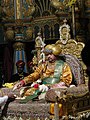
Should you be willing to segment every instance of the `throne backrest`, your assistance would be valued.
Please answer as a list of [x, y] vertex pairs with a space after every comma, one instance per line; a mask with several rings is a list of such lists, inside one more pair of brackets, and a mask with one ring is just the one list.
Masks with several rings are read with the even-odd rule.
[[80, 62], [77, 58], [72, 55], [68, 54], [66, 54], [65, 57], [66, 57], [66, 61], [69, 65], [71, 68], [72, 72], [74, 76], [75, 81], [76, 79], [77, 85], [84, 84], [85, 83], [84, 74], [83, 68]]
[[70, 66], [75, 79], [77, 83], [77, 85], [84, 84], [85, 82], [84, 71], [85, 67], [83, 61], [82, 63], [81, 52], [85, 45], [83, 45], [85, 44], [81, 42], [77, 42], [73, 39], [69, 39], [71, 40], [68, 40], [66, 44], [63, 44], [59, 39], [55, 44], [60, 46], [62, 50], [62, 54], [65, 56], [66, 60], [66, 61], [69, 65]]

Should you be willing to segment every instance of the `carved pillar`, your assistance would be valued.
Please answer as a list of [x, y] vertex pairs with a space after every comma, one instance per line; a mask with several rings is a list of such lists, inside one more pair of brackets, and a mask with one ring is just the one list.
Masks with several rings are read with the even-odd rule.
[[76, 32], [76, 40], [79, 42], [84, 42], [85, 38], [85, 35], [83, 31], [82, 22], [81, 23], [82, 19], [80, 16], [80, 12], [81, 12], [77, 6], [75, 6], [75, 15], [76, 13], [75, 18]]
[[86, 17], [87, 15], [90, 19], [90, 0], [85, 0], [85, 9]]
[[89, 18], [88, 29], [88, 39], [90, 39], [90, 20]]
[[90, 0], [85, 0], [85, 18], [88, 19], [88, 24], [86, 30], [87, 28], [87, 38], [89, 41], [90, 37]]
[[22, 9], [21, 11], [22, 5], [21, 7], [22, 3], [21, 0], [14, 0], [14, 4], [15, 12], [15, 19], [21, 19], [22, 13], [21, 15]]
[[74, 40], [76, 37], [76, 31], [75, 18], [75, 5], [73, 4], [71, 8], [72, 10], [72, 23], [73, 35]]
[[17, 43], [14, 43], [13, 47], [14, 49], [13, 62], [14, 63], [13, 70], [14, 75], [17, 71], [16, 64], [16, 62], [19, 60], [23, 60], [25, 63], [24, 71], [27, 72], [27, 68], [26, 64], [27, 66], [26, 62], [26, 58], [25, 49], [24, 50], [25, 46], [24, 43], [20, 42], [15, 42]]
[[[81, 42], [84, 42], [85, 39], [85, 32], [84, 33], [83, 26], [82, 26], [82, 21], [83, 21], [83, 14], [80, 13], [82, 12], [82, 7], [81, 7], [81, 0], [79, 5], [79, 1], [76, 1], [74, 4], [73, 3], [71, 7], [73, 8], [72, 10], [72, 14], [71, 14], [71, 10], [70, 13], [71, 15], [72, 15], [72, 18], [71, 18], [72, 20], [71, 21], [73, 22], [71, 23], [72, 29], [73, 30], [73, 38], [76, 39], [76, 41], [79, 41], [79, 42], [81, 41]], [[73, 8], [74, 7], [74, 8]], [[85, 23], [84, 24], [85, 24]]]

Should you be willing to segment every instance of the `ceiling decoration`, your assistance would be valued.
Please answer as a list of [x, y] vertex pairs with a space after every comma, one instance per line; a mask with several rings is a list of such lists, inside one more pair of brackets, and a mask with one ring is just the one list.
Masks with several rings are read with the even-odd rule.
[[43, 16], [47, 16], [51, 14], [52, 14], [51, 11], [52, 8], [51, 8], [50, 4], [50, 0], [35, 0], [36, 9], [36, 13], [35, 17]]
[[27, 19], [31, 18], [31, 17], [35, 11], [35, 7], [32, 0], [2, 0], [1, 3], [1, 7], [2, 11], [1, 12], [3, 16], [3, 19], [7, 19], [9, 20], [12, 19], [10, 20], [16, 19], [14, 20], [19, 19]]

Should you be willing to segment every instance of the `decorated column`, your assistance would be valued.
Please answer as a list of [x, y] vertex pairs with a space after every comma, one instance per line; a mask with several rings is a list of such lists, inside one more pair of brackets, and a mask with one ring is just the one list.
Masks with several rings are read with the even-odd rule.
[[26, 62], [26, 56], [24, 47], [25, 47], [24, 43], [18, 42], [17, 42], [13, 45], [14, 51], [13, 59], [14, 67], [13, 72], [14, 74], [17, 73], [16, 62], [19, 60], [23, 60], [25, 63], [24, 72], [27, 72], [27, 65], [26, 67], [27, 63], [26, 65], [27, 60]]

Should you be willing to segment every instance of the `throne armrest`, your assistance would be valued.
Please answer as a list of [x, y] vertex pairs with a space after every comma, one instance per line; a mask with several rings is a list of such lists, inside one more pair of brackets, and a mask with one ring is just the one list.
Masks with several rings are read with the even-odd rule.
[[48, 90], [45, 97], [46, 101], [51, 102], [55, 102], [56, 101], [61, 102], [62, 100], [66, 101], [67, 100], [71, 100], [76, 99], [81, 97], [86, 96], [89, 94], [88, 86], [84, 84], [82, 84], [77, 87], [75, 86], [67, 88], [57, 88]]

